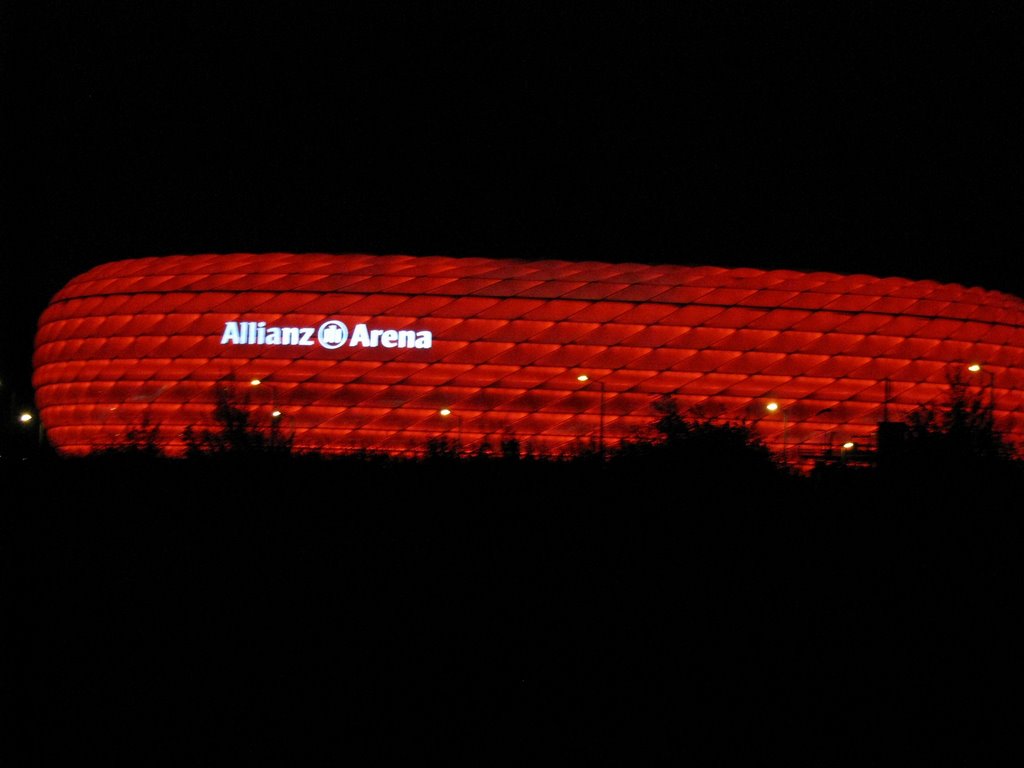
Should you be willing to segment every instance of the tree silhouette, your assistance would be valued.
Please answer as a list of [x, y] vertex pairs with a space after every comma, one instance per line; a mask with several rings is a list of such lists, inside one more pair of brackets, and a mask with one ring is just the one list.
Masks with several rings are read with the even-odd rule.
[[160, 426], [152, 424], [147, 412], [139, 424], [128, 429], [123, 438], [115, 441], [103, 448], [91, 451], [91, 456], [104, 456], [111, 457], [115, 456], [128, 457], [139, 459], [162, 459], [165, 455], [160, 443]]
[[502, 436], [500, 444], [500, 454], [503, 459], [512, 461], [519, 460], [521, 453], [521, 445], [519, 440], [510, 428], [506, 428]]
[[267, 454], [271, 455], [291, 455], [294, 435], [284, 435], [277, 419], [271, 419], [269, 427], [265, 427], [252, 414], [247, 401], [237, 402], [228, 386], [221, 384], [216, 388], [216, 404], [212, 416], [219, 426], [218, 430], [205, 430], [198, 432], [189, 425], [183, 433], [187, 457]]
[[985, 399], [982, 391], [973, 391], [959, 375], [948, 378], [949, 389], [945, 400], [937, 405], [931, 404], [921, 405], [906, 416], [907, 429], [903, 451], [907, 461], [926, 464], [934, 468], [984, 464], [997, 464], [1013, 461], [1015, 457], [1014, 447], [995, 426], [993, 401]]
[[654, 435], [642, 435], [622, 441], [613, 455], [621, 459], [670, 464], [687, 470], [720, 473], [727, 471], [735, 473], [747, 472], [756, 475], [775, 472], [778, 468], [769, 449], [752, 428], [743, 423], [719, 422], [697, 411], [684, 415], [675, 399], [668, 395], [663, 395], [654, 402], [653, 407], [657, 417], [652, 424]]
[[458, 460], [460, 456], [460, 447], [459, 442], [443, 435], [429, 437], [426, 442], [426, 447], [425, 459], [434, 462], [446, 462]]

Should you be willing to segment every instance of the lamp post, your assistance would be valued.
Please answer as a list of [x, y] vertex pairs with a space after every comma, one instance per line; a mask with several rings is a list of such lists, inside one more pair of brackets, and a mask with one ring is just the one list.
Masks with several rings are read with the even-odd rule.
[[994, 393], [995, 385], [995, 373], [992, 371], [985, 370], [980, 363], [973, 363], [966, 367], [968, 371], [972, 373], [981, 373], [988, 376], [988, 385], [990, 398], [989, 398], [992, 411], [994, 412], [995, 408], [995, 397]]
[[250, 380], [250, 385], [255, 388], [265, 386], [270, 389], [271, 397], [271, 412], [270, 439], [271, 447], [276, 447], [278, 440], [278, 431], [283, 414], [276, 404], [276, 390], [274, 385], [258, 378], [254, 378]]
[[[600, 455], [603, 461], [605, 454], [604, 430], [605, 412], [605, 404], [606, 388], [603, 380], [598, 380], [597, 383], [600, 389], [599, 412], [599, 449]], [[591, 378], [586, 374], [581, 374], [577, 376], [577, 380], [582, 383], [588, 382]]]
[[37, 426], [36, 432], [38, 446], [41, 447], [43, 442], [43, 428], [42, 421], [36, 418], [32, 412], [25, 410], [20, 413], [18, 419], [24, 428], [28, 429], [34, 420]]
[[783, 418], [783, 448], [782, 455], [784, 463], [788, 463], [788, 420], [786, 410], [779, 405], [777, 401], [771, 401], [766, 406], [766, 410], [772, 413], [777, 411], [781, 411]]
[[[462, 450], [462, 418], [461, 414], [456, 415], [457, 433], [457, 453], [461, 454]], [[452, 410], [447, 407], [440, 409], [439, 413], [442, 417], [447, 418], [452, 414]]]
[[274, 385], [258, 378], [254, 378], [250, 381], [250, 385], [254, 387], [260, 387], [265, 386], [270, 390], [271, 396], [271, 415], [272, 419], [278, 419], [283, 415], [276, 405], [276, 390]]
[[851, 441], [847, 441], [842, 445], [841, 450], [841, 463], [845, 464], [846, 456], [846, 452], [854, 448], [856, 444]]

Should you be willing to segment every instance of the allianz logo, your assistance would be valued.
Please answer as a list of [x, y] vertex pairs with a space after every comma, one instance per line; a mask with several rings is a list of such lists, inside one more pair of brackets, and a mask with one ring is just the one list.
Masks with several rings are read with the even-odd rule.
[[346, 346], [351, 347], [372, 347], [428, 349], [432, 348], [432, 332], [425, 330], [370, 329], [364, 322], [355, 325], [350, 335], [347, 324], [330, 318], [317, 327], [268, 327], [264, 321], [227, 321], [221, 339], [220, 344], [303, 346], [315, 346], [318, 342], [323, 348], [331, 350]]

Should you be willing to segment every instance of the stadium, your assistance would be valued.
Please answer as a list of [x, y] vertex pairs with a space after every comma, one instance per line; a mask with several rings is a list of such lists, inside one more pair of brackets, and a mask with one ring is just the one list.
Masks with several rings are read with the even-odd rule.
[[36, 401], [49, 441], [62, 454], [82, 454], [116, 445], [141, 424], [155, 426], [162, 449], [181, 455], [185, 429], [215, 429], [214, 406], [226, 391], [262, 422], [293, 434], [294, 449], [334, 453], [365, 449], [397, 454], [422, 451], [428, 440], [444, 435], [472, 453], [512, 436], [540, 454], [555, 454], [580, 445], [611, 444], [650, 428], [657, 398], [672, 395], [682, 410], [718, 421], [747, 423], [795, 464], [847, 445], [869, 446], [880, 421], [898, 420], [920, 404], [938, 403], [958, 376], [993, 404], [996, 426], [1014, 443], [1024, 440], [1024, 300], [1000, 292], [928, 281], [816, 272], [593, 262], [505, 260], [477, 258], [273, 253], [152, 257], [106, 263], [74, 278], [54, 297], [40, 319], [33, 358]]

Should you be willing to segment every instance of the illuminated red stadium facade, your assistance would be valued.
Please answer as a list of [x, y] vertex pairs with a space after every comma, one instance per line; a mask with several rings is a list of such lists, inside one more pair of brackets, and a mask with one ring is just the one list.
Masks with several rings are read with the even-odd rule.
[[1024, 439], [1024, 302], [1010, 295], [956, 285], [859, 275], [609, 263], [363, 255], [232, 254], [149, 258], [104, 264], [72, 280], [53, 300], [40, 320], [34, 363], [37, 402], [49, 439], [62, 453], [82, 453], [116, 444], [144, 421], [160, 427], [160, 440], [171, 453], [181, 452], [185, 427], [216, 429], [212, 416], [218, 385], [228, 385], [268, 423], [274, 410], [298, 448], [337, 451], [365, 448], [399, 452], [422, 450], [428, 438], [446, 434], [472, 451], [509, 433], [545, 454], [603, 435], [609, 445], [652, 423], [656, 396], [674, 395], [683, 409], [698, 406], [715, 419], [750, 422], [777, 449], [787, 442], [791, 457], [811, 454], [825, 445], [872, 440], [888, 389], [890, 419], [947, 394], [949, 376], [959, 374], [994, 400], [997, 424], [1015, 442]]

